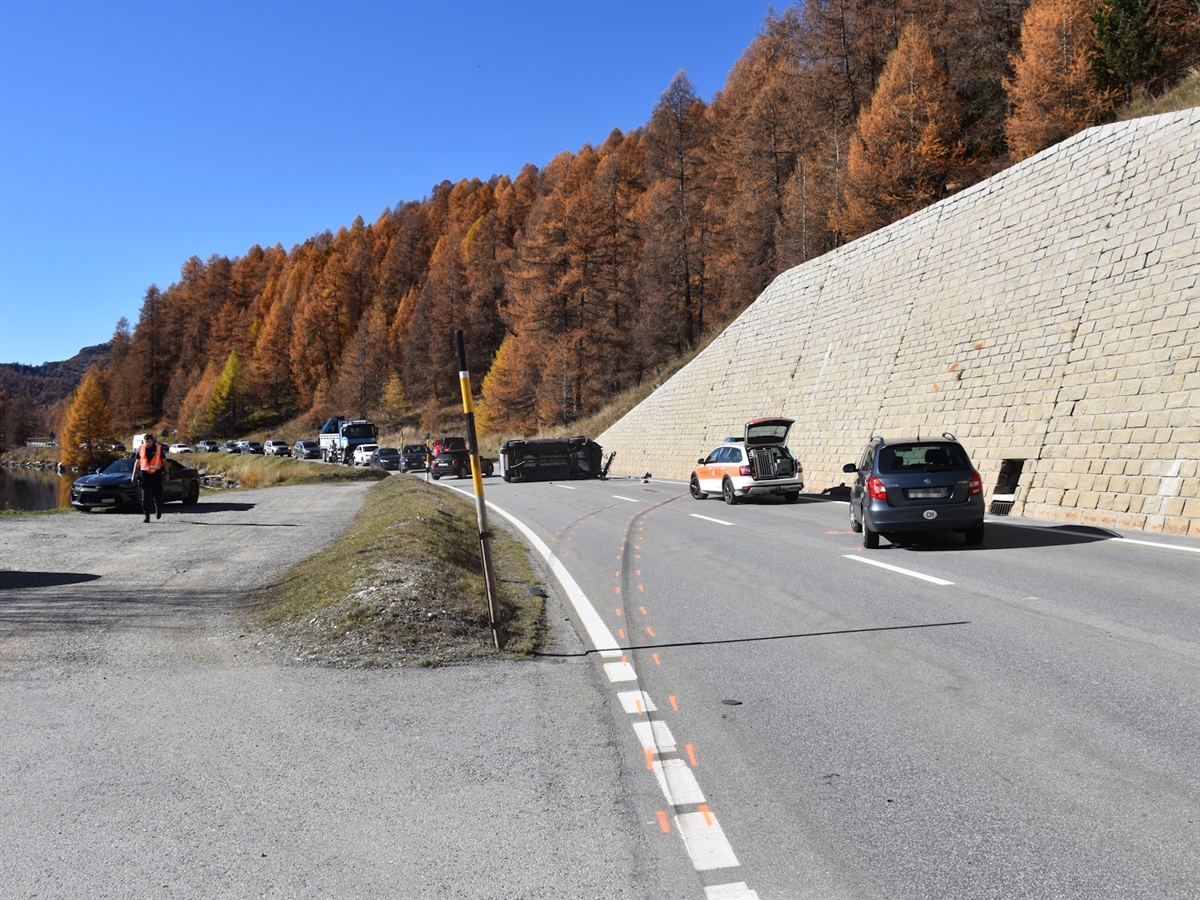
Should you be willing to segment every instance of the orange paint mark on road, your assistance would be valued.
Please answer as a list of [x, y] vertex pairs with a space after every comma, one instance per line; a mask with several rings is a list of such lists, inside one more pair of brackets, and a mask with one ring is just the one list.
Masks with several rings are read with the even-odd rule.
[[705, 804], [700, 805], [700, 811], [704, 816], [706, 824], [710, 827], [715, 823], [708, 806]]
[[623, 612], [621, 608], [616, 608], [615, 610], [615, 614], [619, 617], [623, 616]]
[[621, 589], [620, 586], [616, 586], [615, 591], [615, 593], [619, 594], [621, 593]]
[[662, 665], [658, 654], [653, 652], [652, 658], [656, 665]]
[[635, 701], [635, 707], [637, 715], [643, 715], [644, 713], [642, 701], [639, 699]]
[[665, 833], [669, 833], [670, 827], [668, 818], [665, 812], [660, 810], [657, 814], [661, 830]]
[[685, 745], [685, 749], [692, 767], [697, 767], [697, 761], [694, 750], [694, 745], [690, 744]]
[[640, 569], [637, 569], [636, 571], [635, 569], [636, 575], [640, 576], [642, 574]]
[[644, 615], [648, 615], [648, 612], [645, 606], [640, 606], [639, 608], [640, 612]]
[[649, 636], [653, 638], [657, 637], [656, 636], [651, 627], [647, 626], [646, 631]]
[[622, 640], [626, 637], [624, 629], [619, 629], [619, 636]]
[[653, 764], [654, 750], [647, 748], [644, 751], [647, 770], [653, 770]]
[[675, 695], [669, 695], [669, 701], [676, 712], [680, 709]]
[[637, 585], [639, 592], [644, 592], [644, 587], [641, 583]]

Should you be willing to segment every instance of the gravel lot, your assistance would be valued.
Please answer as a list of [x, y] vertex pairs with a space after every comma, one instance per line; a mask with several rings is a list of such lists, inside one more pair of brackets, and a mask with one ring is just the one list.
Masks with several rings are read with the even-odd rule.
[[[504, 898], [686, 896], [700, 892], [689, 865], [653, 864], [655, 831], [636, 821], [595, 667], [588, 658], [475, 664], [437, 669], [339, 670], [274, 662], [239, 625], [233, 610], [243, 593], [328, 544], [348, 524], [369, 485], [283, 487], [205, 497], [197, 507], [170, 505], [161, 521], [144, 524], [136, 514], [65, 514], [0, 518], [0, 841], [0, 897], [307, 897], [354, 896]], [[580, 649], [564, 614], [552, 598], [547, 612], [559, 649]]]

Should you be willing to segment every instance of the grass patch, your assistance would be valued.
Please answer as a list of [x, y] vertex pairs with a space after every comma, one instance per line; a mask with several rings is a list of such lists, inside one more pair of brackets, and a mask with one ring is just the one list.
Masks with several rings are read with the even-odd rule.
[[387, 473], [380, 469], [333, 465], [289, 458], [242, 454], [198, 453], [174, 457], [202, 470], [207, 475], [221, 475], [248, 489], [290, 484], [338, 483], [350, 481], [381, 480], [387, 477]]
[[507, 530], [493, 527], [492, 549], [500, 606], [509, 642], [502, 655], [493, 648], [487, 616], [487, 595], [480, 564], [475, 508], [471, 502], [412, 477], [392, 477], [368, 490], [363, 506], [345, 534], [326, 550], [294, 566], [280, 581], [254, 593], [246, 613], [251, 625], [265, 632], [274, 650], [293, 659], [344, 667], [432, 666], [471, 659], [502, 656], [523, 657], [538, 645], [542, 623], [542, 597], [529, 595], [528, 587], [536, 583], [525, 549]]

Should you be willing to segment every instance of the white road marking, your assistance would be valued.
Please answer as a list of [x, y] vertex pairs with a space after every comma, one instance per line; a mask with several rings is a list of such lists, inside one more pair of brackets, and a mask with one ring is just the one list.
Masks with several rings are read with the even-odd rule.
[[733, 526], [734, 523], [694, 513], [691, 516], [696, 518], [715, 523], [728, 526]]
[[577, 490], [576, 487], [554, 483], [553, 486], [565, 489], [573, 490]]
[[666, 722], [659, 720], [635, 722], [633, 726], [644, 751], [649, 751], [657, 753], [671, 753], [676, 751], [675, 740]]
[[1178, 545], [1173, 545], [1122, 537], [1110, 539], [1116, 542], [1149, 546], [1154, 547], [1191, 553], [1200, 553], [1200, 548], [1185, 547]]
[[881, 568], [901, 574], [920, 579], [938, 585], [952, 585], [953, 582], [945, 580], [871, 559], [862, 556], [851, 554], [845, 554], [844, 558], [854, 560]]
[[652, 767], [661, 789], [668, 803], [675, 806], [704, 803], [705, 798], [692, 771], [682, 759], [669, 759], [661, 761], [654, 761]]
[[641, 714], [658, 710], [648, 694], [643, 691], [629, 691], [627, 692], [619, 692], [617, 696], [625, 712], [631, 714]]
[[626, 661], [605, 663], [604, 668], [610, 682], [636, 681], [637, 677], [634, 668]]
[[[520, 520], [488, 500], [486, 506], [511, 522], [522, 534], [547, 563], [563, 588], [580, 618], [596, 650], [604, 657], [622, 656], [623, 652], [612, 634], [586, 596], [562, 563], [542, 540]], [[446, 485], [450, 489], [474, 500], [474, 494], [463, 489]]]
[[611, 495], [613, 498], [630, 502], [641, 502], [635, 498], [630, 498], [619, 495]]
[[696, 869], [700, 871], [740, 866], [739, 862], [715, 817], [710, 812], [685, 813], [676, 817], [676, 822], [683, 837], [684, 843]]
[[705, 888], [705, 900], [760, 900], [757, 892], [749, 888], [744, 881], [726, 884], [709, 886]]

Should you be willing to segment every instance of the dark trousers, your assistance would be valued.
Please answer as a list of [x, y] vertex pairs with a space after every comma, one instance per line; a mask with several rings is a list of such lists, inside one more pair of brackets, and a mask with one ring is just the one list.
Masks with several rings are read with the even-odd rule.
[[161, 512], [163, 501], [163, 476], [162, 472], [150, 473], [142, 472], [140, 485], [141, 501], [142, 510], [148, 517], [152, 512], [157, 513]]

